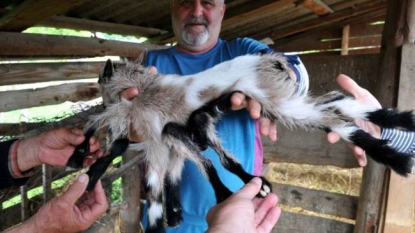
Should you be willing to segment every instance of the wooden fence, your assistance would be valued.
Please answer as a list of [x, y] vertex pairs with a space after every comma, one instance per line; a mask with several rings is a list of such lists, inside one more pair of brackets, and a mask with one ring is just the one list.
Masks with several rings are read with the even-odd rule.
[[[316, 132], [304, 132], [300, 130], [291, 131], [283, 129], [278, 130], [279, 139], [275, 144], [264, 139], [265, 163], [274, 162], [285, 162], [302, 164], [331, 165], [346, 168], [358, 167], [356, 160], [347, 147], [345, 143], [330, 144], [326, 141], [324, 133]], [[138, 158], [131, 155], [125, 155], [121, 164], [117, 164], [103, 179], [104, 187], [109, 198], [112, 188], [112, 182], [118, 178], [123, 176], [122, 189], [122, 200], [118, 203], [111, 203], [111, 207], [106, 215], [97, 221], [87, 232], [108, 232], [116, 226], [124, 232], [136, 232], [139, 226], [140, 200], [140, 170]], [[339, 88], [334, 80], [337, 74], [342, 73], [351, 75], [363, 86], [370, 89], [374, 81], [374, 74], [370, 72], [378, 64], [379, 56], [375, 55], [334, 56], [330, 55], [310, 55], [301, 57], [308, 69], [311, 81], [311, 91], [316, 95]], [[0, 191], [0, 201], [3, 202], [21, 194], [21, 203], [4, 209], [0, 207], [0, 229], [4, 229], [24, 221], [34, 213], [36, 209], [55, 195], [51, 185], [53, 181], [72, 174], [59, 167], [42, 166], [36, 170], [35, 174], [25, 186], [12, 188]], [[273, 184], [274, 189], [280, 198], [280, 203], [318, 213], [326, 214], [352, 220], [356, 220], [358, 197], [338, 194], [281, 184]], [[73, 80], [96, 77], [103, 63], [62, 63], [18, 64], [0, 65], [0, 85], [36, 82], [54, 80]], [[41, 106], [59, 103], [69, 100], [74, 102], [92, 99], [99, 96], [99, 89], [96, 83], [72, 83], [53, 87], [42, 88], [34, 90], [7, 91], [0, 94], [4, 97], [0, 106], [0, 112], [35, 106]], [[285, 212], [273, 232], [303, 232], [318, 233], [325, 232], [352, 233], [354, 227], [352, 223], [319, 217], [293, 213]], [[31, 136], [56, 127], [81, 127], [89, 115], [102, 111], [102, 106], [95, 106], [89, 109], [57, 122], [49, 123], [36, 123], [0, 124], [0, 135], [18, 136], [17, 135]], [[27, 196], [28, 190], [35, 187], [43, 187], [43, 193], [29, 199]]]

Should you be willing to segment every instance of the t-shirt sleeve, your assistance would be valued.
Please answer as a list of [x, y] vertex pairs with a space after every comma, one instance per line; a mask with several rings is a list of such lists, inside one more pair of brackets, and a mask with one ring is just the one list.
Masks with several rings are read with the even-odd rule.
[[7, 188], [11, 186], [19, 186], [24, 184], [28, 181], [28, 177], [21, 176], [17, 168], [16, 159], [15, 154], [16, 156], [16, 147], [19, 140], [9, 140], [11, 141], [1, 142], [0, 145], [0, 189]]
[[382, 130], [381, 139], [385, 139], [389, 141], [389, 145], [396, 150], [400, 152], [414, 154], [415, 152], [415, 134], [414, 132], [404, 131], [396, 129], [392, 129], [386, 128]]

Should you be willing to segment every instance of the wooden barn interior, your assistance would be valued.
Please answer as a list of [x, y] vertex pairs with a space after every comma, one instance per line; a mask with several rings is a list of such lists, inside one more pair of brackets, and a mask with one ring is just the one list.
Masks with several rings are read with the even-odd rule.
[[[84, 61], [75, 59], [110, 56], [137, 58], [144, 50], [163, 49], [175, 43], [170, 20], [170, 0], [64, 0], [1, 0], [0, 8], [0, 86], [28, 84], [27, 88], [13, 91], [1, 91], [0, 112], [59, 104], [67, 101], [76, 102], [100, 98], [100, 91], [96, 82], [77, 82], [81, 80], [97, 78], [105, 61]], [[407, 110], [415, 109], [412, 93], [415, 88], [414, 72], [415, 68], [415, 0], [225, 0], [227, 6], [220, 37], [228, 41], [240, 37], [251, 37], [269, 45], [274, 51], [298, 54], [307, 68], [310, 78], [310, 91], [316, 95], [338, 89], [335, 79], [339, 73], [347, 74], [376, 96], [382, 105]], [[415, 177], [402, 178], [381, 165], [370, 162], [364, 169], [359, 197], [277, 183], [273, 183], [274, 191], [279, 196], [281, 204], [336, 217], [332, 218], [285, 211], [272, 232], [339, 233], [411, 233], [413, 226]], [[329, 165], [345, 168], [359, 167], [355, 158], [345, 142], [329, 144], [324, 133], [284, 129], [280, 127], [278, 131], [278, 141], [273, 143], [264, 138], [265, 164], [284, 162], [298, 164]], [[107, 213], [85, 232], [110, 232], [117, 224], [122, 232], [138, 232], [140, 210], [140, 165], [136, 156], [127, 153], [122, 160], [103, 180], [106, 189], [110, 193], [112, 182], [119, 177], [123, 177], [121, 202], [113, 203]], [[19, 195], [20, 203], [7, 208], [0, 207], [0, 231], [26, 220], [34, 212], [31, 208], [32, 198], [44, 203], [53, 197], [52, 181], [71, 174], [63, 168], [44, 165], [40, 167], [27, 185], [0, 191], [1, 203]], [[32, 123], [24, 122], [0, 124], [0, 135], [4, 137], [27, 137], [56, 127], [82, 127], [88, 116], [102, 110], [102, 105], [97, 105], [55, 122], [44, 122]], [[24, 31], [32, 27], [51, 27], [147, 38], [143, 43], [101, 39], [97, 37], [82, 37], [28, 33]], [[63, 80], [63, 84], [34, 89], [30, 88], [30, 84]], [[29, 198], [27, 194], [32, 187], [43, 187], [42, 195]]]

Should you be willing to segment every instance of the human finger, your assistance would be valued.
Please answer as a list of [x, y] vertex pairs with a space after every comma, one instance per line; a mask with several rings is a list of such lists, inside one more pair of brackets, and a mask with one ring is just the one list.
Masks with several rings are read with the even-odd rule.
[[261, 108], [261, 104], [257, 101], [253, 99], [249, 99], [247, 100], [248, 108], [249, 112], [252, 119], [256, 119], [260, 118]]
[[271, 121], [269, 129], [269, 134], [268, 136], [270, 140], [274, 142], [277, 141], [277, 128], [276, 123]]
[[278, 206], [274, 206], [268, 211], [265, 217], [262, 221], [257, 227], [257, 232], [260, 233], [267, 233], [271, 232], [273, 228], [277, 222], [281, 215], [281, 210]]
[[269, 210], [275, 206], [278, 202], [278, 197], [274, 194], [272, 193], [263, 198], [261, 202], [259, 202], [259, 205], [255, 207], [255, 217], [254, 221], [256, 226], [260, 224], [265, 218]]
[[367, 159], [365, 151], [361, 148], [357, 146], [354, 146], [353, 150], [354, 152], [354, 154], [358, 162], [359, 166], [363, 167], [367, 165]]
[[157, 74], [158, 72], [156, 67], [154, 66], [150, 66], [149, 68], [149, 72], [152, 74]]
[[339, 134], [333, 132], [329, 132], [327, 135], [327, 140], [331, 143], [335, 143], [339, 141], [340, 139], [340, 135], [337, 135]]
[[259, 192], [261, 187], [262, 181], [260, 178], [256, 177], [255, 176], [252, 180], [245, 185], [238, 191], [235, 194], [235, 196], [238, 196], [250, 199], [250, 200], [254, 198], [258, 193]]
[[247, 102], [246, 97], [243, 93], [239, 92], [236, 92], [232, 94], [231, 99], [231, 109], [234, 110], [239, 110], [247, 107]]
[[78, 199], [82, 196], [86, 189], [89, 179], [88, 175], [86, 174], [81, 174], [75, 181], [62, 196], [58, 197], [61, 199], [60, 201], [66, 202], [71, 205], [74, 205]]
[[136, 88], [129, 88], [121, 92], [120, 96], [125, 99], [127, 100], [131, 100], [139, 95], [138, 89]]

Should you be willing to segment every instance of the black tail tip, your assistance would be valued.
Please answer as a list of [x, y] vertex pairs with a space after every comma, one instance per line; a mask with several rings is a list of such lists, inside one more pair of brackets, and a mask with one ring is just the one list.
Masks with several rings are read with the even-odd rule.
[[408, 175], [413, 173], [414, 169], [414, 160], [413, 156], [408, 156], [404, 158], [399, 162], [399, 163], [393, 166], [389, 166], [391, 169], [392, 170], [398, 174], [404, 177], [408, 177]]

